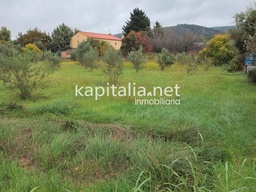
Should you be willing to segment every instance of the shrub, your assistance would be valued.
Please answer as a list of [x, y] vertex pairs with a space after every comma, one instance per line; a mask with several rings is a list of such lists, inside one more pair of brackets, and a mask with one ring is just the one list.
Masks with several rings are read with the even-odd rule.
[[253, 69], [248, 72], [248, 78], [250, 82], [255, 83], [256, 83], [256, 68]]
[[80, 63], [82, 65], [86, 68], [90, 67], [92, 70], [95, 66], [95, 62], [98, 57], [98, 53], [96, 49], [91, 46], [90, 42], [83, 42], [79, 44], [77, 50], [75, 52], [76, 56], [75, 57]]
[[164, 68], [172, 65], [173, 64], [175, 59], [174, 58], [169, 52], [166, 48], [165, 49], [164, 47], [158, 55], [158, 62], [161, 69], [162, 70], [164, 70]]
[[103, 57], [103, 59], [106, 65], [103, 68], [103, 72], [109, 76], [110, 76], [109, 83], [113, 84], [117, 84], [119, 76], [122, 74], [123, 66], [123, 62], [122, 57], [120, 54], [120, 52], [110, 48], [105, 53]]
[[26, 46], [22, 48], [22, 51], [25, 52], [32, 51], [36, 53], [41, 54], [42, 52], [35, 44], [29, 43], [30, 44], [26, 44]]
[[111, 45], [104, 41], [102, 41], [94, 39], [89, 38], [87, 42], [87, 43], [91, 43], [90, 44], [93, 48], [97, 50], [99, 56], [103, 56], [106, 51], [110, 48], [114, 48]]
[[194, 56], [193, 58], [191, 55], [184, 53], [180, 53], [176, 55], [176, 60], [178, 63], [183, 65], [195, 62]]
[[207, 57], [212, 59], [215, 66], [223, 66], [221, 65], [229, 64], [237, 53], [237, 51], [235, 47], [230, 39], [228, 35], [217, 35], [211, 39], [208, 44], [207, 47], [202, 50], [201, 50], [199, 54], [204, 57]]
[[49, 51], [44, 51], [46, 52], [43, 52], [42, 56], [42, 60], [47, 60], [52, 66], [54, 68], [60, 67], [61, 58], [55, 54], [53, 54], [53, 53]]
[[5, 86], [10, 89], [19, 94], [21, 99], [27, 99], [31, 97], [31, 94], [34, 89], [45, 80], [45, 78], [53, 72], [56, 66], [51, 63], [48, 59], [44, 59], [41, 54], [39, 55], [32, 51], [28, 51], [21, 53], [13, 51], [12, 55], [8, 55], [1, 53], [0, 56], [0, 80], [2, 80]]
[[141, 65], [145, 63], [146, 61], [145, 57], [142, 51], [142, 47], [140, 47], [139, 50], [135, 51], [131, 51], [128, 55], [128, 57], [127, 57], [132, 63], [136, 72], [137, 72], [141, 69], [142, 69]]

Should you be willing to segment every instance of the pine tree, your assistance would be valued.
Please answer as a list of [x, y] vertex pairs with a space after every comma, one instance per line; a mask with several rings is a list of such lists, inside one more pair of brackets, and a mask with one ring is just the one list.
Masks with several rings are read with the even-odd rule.
[[147, 16], [144, 11], [140, 10], [139, 8], [135, 8], [131, 14], [130, 12], [130, 20], [127, 21], [125, 26], [122, 27], [125, 36], [127, 36], [128, 33], [132, 31], [140, 32], [141, 31], [150, 31], [150, 20]]
[[70, 27], [66, 26], [64, 23], [60, 25], [55, 29], [54, 30], [51, 36], [52, 38], [51, 46], [51, 50], [54, 52], [59, 52], [63, 50], [69, 49], [70, 47], [70, 41], [72, 37], [74, 34], [73, 30]]

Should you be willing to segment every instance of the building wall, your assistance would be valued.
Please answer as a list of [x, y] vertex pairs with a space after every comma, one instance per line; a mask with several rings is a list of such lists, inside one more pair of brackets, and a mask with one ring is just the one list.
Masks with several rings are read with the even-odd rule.
[[119, 50], [121, 47], [122, 42], [121, 41], [107, 40], [101, 40], [107, 42], [109, 44], [114, 47], [115, 50]]
[[70, 43], [70, 47], [73, 49], [77, 48], [80, 43], [84, 41], [87, 41], [87, 37], [81, 34], [78, 33], [72, 37]]
[[[72, 37], [70, 42], [70, 46], [72, 49], [77, 48], [80, 43], [84, 41], [87, 41], [88, 38], [84, 35], [78, 33]], [[96, 39], [98, 40], [107, 42], [109, 44], [114, 47], [115, 50], [119, 50], [121, 47], [122, 41], [111, 40], [103, 39]]]

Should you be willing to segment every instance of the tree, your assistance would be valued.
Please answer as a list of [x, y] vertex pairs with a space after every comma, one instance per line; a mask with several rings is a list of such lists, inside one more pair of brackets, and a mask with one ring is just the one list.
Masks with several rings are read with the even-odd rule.
[[123, 63], [122, 56], [121, 56], [119, 51], [117, 51], [112, 48], [110, 48], [105, 52], [103, 56], [103, 61], [104, 59], [105, 64], [102, 69], [104, 73], [108, 75], [110, 77], [109, 79], [109, 83], [112, 84], [116, 85], [118, 81], [119, 76], [122, 74], [123, 67]]
[[124, 57], [127, 57], [128, 53], [132, 51], [133, 50], [138, 50], [139, 48], [139, 42], [137, 38], [136, 32], [135, 31], [131, 31], [126, 37], [122, 39], [122, 43], [121, 50]]
[[[240, 36], [236, 40], [238, 47], [241, 51], [242, 52], [246, 52], [247, 51], [251, 53], [256, 54], [256, 14], [256, 10], [252, 8], [249, 8], [245, 13], [241, 12], [243, 13], [238, 14], [235, 16], [237, 28], [238, 28], [238, 32]], [[244, 50], [245, 47], [245, 51]]]
[[90, 67], [91, 69], [92, 70], [95, 66], [95, 62], [98, 57], [98, 53], [96, 49], [97, 48], [93, 48], [90, 42], [83, 42], [79, 44], [77, 49], [76, 52], [75, 51], [77, 61], [79, 61], [81, 65], [85, 67], [86, 68]]
[[208, 57], [212, 59], [215, 66], [221, 66], [227, 64], [229, 64], [236, 55], [237, 54], [237, 50], [230, 39], [230, 37], [226, 34], [224, 35], [217, 35], [212, 38], [208, 43], [208, 45], [204, 49], [200, 51], [200, 55], [204, 57]]
[[140, 47], [139, 50], [132, 51], [129, 53], [127, 58], [131, 61], [133, 65], [136, 72], [138, 72], [141, 68], [142, 70], [142, 66], [146, 61], [146, 59], [142, 51], [142, 47]]
[[163, 48], [159, 54], [158, 55], [158, 63], [162, 71], [166, 68], [165, 67], [171, 66], [174, 62], [174, 58], [166, 48]]
[[51, 40], [50, 36], [45, 33], [46, 32], [42, 32], [37, 28], [33, 29], [29, 29], [25, 34], [19, 33], [18, 35], [17, 42], [23, 47], [30, 43], [33, 44], [41, 45], [40, 48], [42, 50], [49, 50], [50, 48], [50, 44]]
[[127, 57], [128, 53], [134, 50], [139, 50], [140, 46], [142, 47], [144, 53], [145, 52], [149, 52], [153, 50], [153, 47], [149, 40], [149, 39], [148, 35], [144, 32], [138, 32], [132, 31], [122, 40], [122, 44], [121, 48], [123, 56]]
[[106, 42], [105, 41], [101, 41], [96, 39], [88, 38], [87, 42], [89, 42], [91, 46], [97, 50], [99, 55], [99, 56], [103, 56], [106, 51], [110, 48], [113, 48], [113, 46], [112, 46]]
[[125, 23], [127, 24], [122, 27], [125, 36], [126, 36], [132, 31], [140, 32], [141, 31], [146, 31], [150, 32], [150, 20], [147, 16], [144, 11], [140, 10], [139, 8], [135, 8], [131, 14], [130, 12], [130, 20], [129, 20]]
[[73, 30], [70, 27], [66, 26], [64, 23], [60, 25], [55, 29], [54, 29], [51, 35], [52, 40], [51, 43], [51, 50], [54, 52], [58, 52], [58, 53], [62, 51], [70, 48], [70, 41], [72, 37], [74, 34]]
[[164, 31], [160, 23], [157, 21], [155, 24], [154, 28], [153, 26], [153, 31], [152, 35], [151, 40], [153, 46], [153, 50], [156, 52], [160, 52], [162, 48], [164, 45], [163, 46], [163, 41], [162, 41], [165, 35]]
[[2, 80], [5, 86], [19, 95], [21, 99], [27, 99], [31, 97], [32, 91], [38, 87], [38, 85], [42, 84], [45, 79], [49, 75], [53, 72], [57, 65], [50, 59], [51, 55], [47, 54], [50, 57], [46, 57], [42, 54], [36, 54], [35, 52], [31, 51], [24, 52], [22, 53], [15, 50], [10, 50], [8, 54], [0, 53], [0, 80]]
[[11, 34], [10, 29], [9, 31], [6, 27], [2, 26], [4, 27], [1, 27], [0, 34], [0, 43], [4, 43], [10, 41], [11, 39]]
[[182, 34], [175, 36], [171, 39], [170, 38], [169, 45], [169, 49], [174, 53], [180, 53], [184, 52], [186, 53], [192, 51], [196, 51], [198, 52], [201, 48], [195, 43], [202, 42], [203, 42], [203, 38], [199, 36], [195, 33], [193, 32], [189, 32], [189, 31]]

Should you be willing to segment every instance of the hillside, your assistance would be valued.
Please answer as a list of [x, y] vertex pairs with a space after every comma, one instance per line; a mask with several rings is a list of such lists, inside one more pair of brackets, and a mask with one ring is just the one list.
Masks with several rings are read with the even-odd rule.
[[221, 31], [214, 29], [209, 28], [202, 26], [190, 24], [177, 24], [179, 25], [169, 27], [165, 27], [164, 30], [167, 32], [171, 30], [175, 32], [173, 33], [178, 36], [181, 35], [183, 35], [185, 33], [192, 32], [200, 36], [202, 36], [207, 39], [212, 37], [213, 36], [217, 34], [222, 33]]
[[236, 29], [236, 26], [219, 26], [217, 27], [211, 27], [211, 29], [219, 30], [220, 31], [225, 32], [231, 29]]
[[[191, 24], [177, 24], [179, 25], [166, 27], [163, 28], [166, 33], [174, 32], [174, 34], [178, 36], [188, 32], [192, 32], [200, 36], [202, 36], [207, 39], [208, 39], [215, 35], [220, 33], [224, 33], [226, 31], [231, 28], [235, 28], [235, 26], [228, 26], [212, 27], [210, 28], [202, 26]], [[119, 33], [114, 36], [121, 38], [121, 33]]]

